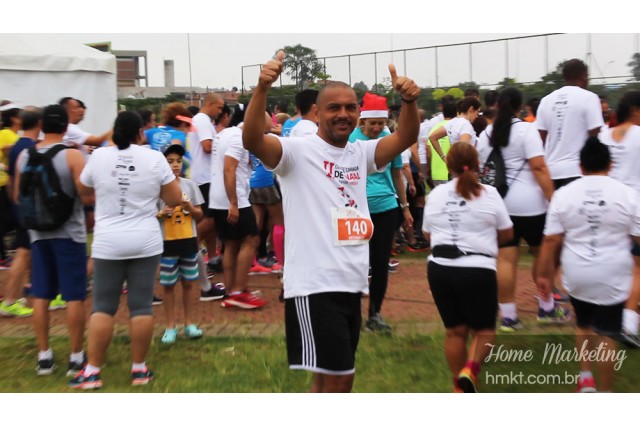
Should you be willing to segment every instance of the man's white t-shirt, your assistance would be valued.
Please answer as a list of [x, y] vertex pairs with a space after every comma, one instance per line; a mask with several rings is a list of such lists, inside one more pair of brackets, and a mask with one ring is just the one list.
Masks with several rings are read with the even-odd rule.
[[69, 123], [65, 134], [62, 141], [64, 143], [67, 145], [83, 145], [91, 134], [87, 132], [80, 128], [77, 124], [73, 124]]
[[292, 128], [289, 137], [305, 137], [309, 135], [317, 134], [318, 126], [313, 121], [302, 119]]
[[538, 129], [546, 131], [548, 136], [544, 142], [545, 156], [552, 180], [581, 176], [581, 171], [579, 167], [579, 154], [587, 139], [589, 130], [600, 127], [604, 125], [600, 100], [596, 94], [576, 86], [564, 86], [543, 98], [540, 103], [535, 122]]
[[366, 193], [367, 175], [376, 171], [375, 150], [379, 140], [357, 141], [348, 144], [343, 148], [332, 146], [316, 134], [303, 138], [279, 138], [282, 145], [282, 158], [274, 170], [278, 176], [282, 191], [285, 228], [285, 251], [287, 255], [287, 266], [284, 273], [284, 296], [289, 298], [327, 292], [359, 293], [368, 291], [367, 273], [369, 264], [369, 253], [368, 244], [341, 246], [335, 244], [332, 223], [332, 208], [349, 206], [356, 209], [366, 218], [370, 218]]
[[443, 266], [462, 267], [472, 267], [496, 270], [496, 259], [498, 252], [497, 230], [506, 230], [513, 226], [505, 205], [500, 195], [494, 187], [482, 184], [483, 189], [479, 196], [467, 201], [456, 192], [457, 177], [451, 181], [438, 186], [429, 193], [423, 217], [423, 231], [431, 234], [431, 246], [456, 244], [462, 251], [485, 254], [490, 256], [476, 255], [464, 256], [456, 259], [436, 258], [431, 254], [427, 259]]
[[555, 192], [550, 203], [545, 226], [544, 235], [553, 235], [564, 234], [564, 242], [561, 254], [561, 262], [563, 274], [563, 284], [571, 296], [583, 301], [603, 305], [614, 305], [626, 300], [630, 292], [632, 283], [633, 261], [631, 252], [632, 244], [631, 235], [640, 235], [640, 225], [638, 196], [633, 189], [608, 176], [591, 175], [583, 177], [561, 188]]
[[[547, 202], [542, 191], [535, 178], [529, 164], [529, 159], [540, 156], [544, 156], [544, 150], [539, 133], [534, 125], [513, 118], [509, 140], [509, 144], [501, 149], [504, 159], [509, 190], [504, 200], [505, 204], [510, 215], [515, 216], [533, 216], [545, 214], [547, 208]], [[490, 144], [490, 137], [493, 131], [493, 125], [489, 125], [478, 138], [477, 148], [480, 160], [480, 168], [484, 165], [493, 149]]]
[[462, 135], [467, 134], [471, 136], [469, 143], [475, 146], [477, 138], [471, 122], [467, 119], [463, 117], [457, 117], [450, 120], [443, 125], [447, 133], [451, 145], [459, 142]]
[[204, 151], [201, 141], [211, 140], [213, 144], [216, 135], [216, 131], [211, 119], [207, 114], [200, 112], [193, 117], [193, 125], [197, 131], [188, 133], [189, 143], [189, 147], [191, 155], [191, 178], [194, 183], [198, 185], [209, 183], [211, 178], [211, 154]]
[[213, 146], [211, 158], [212, 162], [211, 169], [212, 173], [209, 197], [209, 207], [213, 209], [224, 210], [228, 210], [230, 206], [224, 183], [224, 161], [227, 156], [232, 158], [238, 161], [236, 172], [236, 194], [238, 202], [238, 208], [244, 208], [252, 206], [249, 201], [251, 168], [249, 151], [243, 148], [242, 137], [242, 130], [237, 127], [231, 127], [223, 130], [217, 135]]
[[421, 164], [427, 164], [428, 159], [427, 154], [426, 146], [429, 133], [432, 127], [430, 120], [424, 120], [420, 125], [418, 137], [418, 154], [419, 160]]
[[600, 141], [609, 147], [612, 163], [612, 167], [609, 176], [631, 187], [640, 194], [640, 126], [631, 125], [620, 142], [615, 141], [612, 136], [612, 128], [607, 128], [599, 134]]
[[163, 244], [160, 227], [156, 218], [158, 202], [162, 186], [171, 183], [175, 178], [166, 159], [160, 152], [143, 148], [137, 145], [132, 145], [123, 151], [115, 147], [106, 147], [95, 150], [81, 174], [80, 181], [86, 186], [94, 188], [96, 197], [95, 223], [92, 247], [93, 258], [112, 260], [148, 257], [163, 253]]

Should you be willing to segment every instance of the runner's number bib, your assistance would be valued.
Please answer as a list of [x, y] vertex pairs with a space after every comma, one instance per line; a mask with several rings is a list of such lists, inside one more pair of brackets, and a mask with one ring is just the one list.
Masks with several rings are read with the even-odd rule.
[[373, 233], [373, 222], [356, 209], [348, 207], [340, 207], [336, 208], [331, 208], [332, 225], [334, 234], [334, 244], [337, 246], [369, 244], [368, 243]]

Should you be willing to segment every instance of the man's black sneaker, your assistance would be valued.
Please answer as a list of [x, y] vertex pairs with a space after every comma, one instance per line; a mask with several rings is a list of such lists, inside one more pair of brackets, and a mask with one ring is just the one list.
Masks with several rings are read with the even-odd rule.
[[163, 299], [154, 295], [152, 305], [159, 305], [163, 304]]
[[56, 367], [56, 366], [53, 359], [40, 359], [42, 360], [38, 360], [36, 368], [37, 375], [43, 376], [46, 375], [51, 375]]

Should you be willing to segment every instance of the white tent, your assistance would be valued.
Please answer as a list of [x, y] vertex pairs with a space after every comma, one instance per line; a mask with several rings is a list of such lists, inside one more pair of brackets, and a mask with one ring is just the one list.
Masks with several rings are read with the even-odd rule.
[[101, 134], [112, 127], [117, 111], [117, 86], [116, 59], [114, 55], [102, 52], [83, 44], [52, 42], [44, 35], [28, 34], [0, 34], [0, 100], [6, 99], [22, 107], [29, 105], [40, 106], [57, 103], [60, 98], [68, 96], [82, 100], [88, 108], [85, 117], [79, 126], [93, 134]]

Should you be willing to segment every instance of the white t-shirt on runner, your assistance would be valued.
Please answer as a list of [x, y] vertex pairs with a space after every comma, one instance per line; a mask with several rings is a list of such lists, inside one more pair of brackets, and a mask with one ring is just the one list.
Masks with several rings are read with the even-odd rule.
[[211, 169], [212, 173], [209, 200], [209, 207], [213, 209], [224, 210], [228, 210], [230, 206], [224, 183], [224, 165], [225, 157], [230, 157], [238, 161], [236, 172], [236, 194], [238, 202], [238, 208], [244, 208], [252, 206], [249, 201], [251, 168], [249, 152], [243, 147], [242, 138], [242, 130], [237, 127], [231, 127], [223, 130], [216, 136], [211, 155], [212, 164]]
[[191, 178], [194, 183], [198, 185], [209, 183], [211, 178], [211, 153], [205, 153], [201, 142], [207, 140], [211, 140], [213, 145], [216, 133], [216, 131], [211, 119], [208, 115], [200, 112], [193, 117], [193, 125], [197, 131], [188, 133], [189, 142], [189, 146], [191, 157]]
[[366, 190], [367, 175], [375, 171], [375, 150], [379, 140], [357, 141], [348, 144], [343, 148], [334, 147], [315, 134], [304, 138], [279, 138], [282, 145], [282, 158], [274, 170], [278, 176], [282, 191], [286, 233], [285, 238], [286, 266], [284, 274], [284, 295], [288, 298], [327, 292], [339, 292], [358, 293], [368, 291], [367, 273], [369, 264], [369, 253], [368, 244], [341, 246], [335, 244], [332, 223], [332, 209], [348, 205], [358, 210], [364, 217], [369, 218]]
[[[504, 200], [505, 204], [510, 215], [515, 216], [533, 216], [545, 214], [547, 208], [547, 201], [531, 170], [528, 160], [535, 157], [544, 156], [544, 150], [539, 133], [534, 125], [517, 119], [513, 119], [510, 133], [509, 144], [501, 149], [504, 159], [509, 190]], [[490, 144], [490, 137], [493, 131], [493, 125], [489, 125], [485, 131], [479, 136], [477, 146], [479, 154], [481, 169], [493, 149]]]
[[456, 259], [436, 258], [431, 255], [427, 259], [443, 266], [462, 267], [472, 267], [496, 270], [496, 259], [498, 252], [497, 230], [506, 230], [513, 226], [505, 205], [501, 197], [495, 188], [487, 185], [483, 185], [484, 191], [477, 197], [470, 200], [464, 200], [455, 190], [458, 179], [454, 177], [452, 181], [438, 186], [429, 193], [423, 217], [423, 231], [431, 234], [431, 246], [456, 244], [462, 251], [485, 254], [491, 256], [475, 255], [464, 256]]
[[467, 134], [471, 136], [469, 143], [475, 146], [477, 137], [470, 121], [463, 117], [457, 117], [450, 120], [442, 126], [445, 128], [445, 129], [449, 138], [450, 144], [452, 145], [460, 141], [462, 135]]
[[318, 126], [313, 121], [302, 119], [292, 128], [289, 137], [304, 137], [310, 135], [317, 134]]
[[420, 125], [418, 137], [418, 154], [419, 160], [421, 164], [427, 164], [428, 159], [427, 154], [426, 145], [429, 134], [432, 127], [430, 120], [424, 120]]
[[106, 147], [95, 150], [81, 174], [80, 181], [86, 186], [94, 188], [96, 196], [95, 223], [91, 255], [95, 258], [111, 260], [147, 257], [163, 253], [163, 244], [160, 227], [156, 218], [158, 201], [160, 197], [161, 186], [168, 184], [175, 179], [166, 159], [160, 152], [143, 148], [137, 145], [132, 145], [123, 151], [115, 147]]
[[633, 265], [631, 235], [640, 235], [640, 221], [637, 195], [633, 189], [608, 176], [591, 175], [583, 177], [561, 188], [555, 192], [550, 203], [546, 221], [544, 235], [564, 234], [564, 242], [561, 254], [561, 261], [563, 273], [563, 283], [569, 294], [580, 300], [600, 305], [614, 305], [626, 300], [631, 290]]
[[73, 124], [69, 123], [65, 134], [62, 141], [64, 143], [67, 145], [83, 145], [91, 134], [87, 132], [80, 128], [77, 124]]
[[600, 100], [596, 94], [576, 86], [565, 86], [553, 92], [542, 99], [538, 109], [535, 123], [538, 129], [547, 131], [546, 141], [544, 141], [545, 157], [552, 179], [561, 179], [581, 176], [579, 165], [579, 154], [587, 139], [589, 130], [600, 127], [604, 125]]
[[612, 163], [612, 167], [609, 176], [631, 187], [640, 194], [640, 126], [631, 125], [621, 141], [615, 141], [612, 136], [612, 128], [607, 128], [598, 135], [601, 142], [609, 147]]

